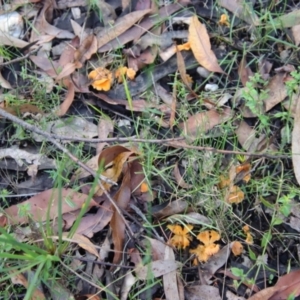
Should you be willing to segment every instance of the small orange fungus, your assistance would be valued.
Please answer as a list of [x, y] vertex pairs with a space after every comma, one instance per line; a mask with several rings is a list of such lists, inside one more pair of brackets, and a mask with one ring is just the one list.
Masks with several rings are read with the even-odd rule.
[[178, 248], [182, 248], [184, 249], [190, 245], [190, 242], [192, 238], [189, 234], [189, 233], [193, 228], [193, 226], [191, 225], [185, 225], [183, 229], [181, 226], [182, 225], [169, 225], [167, 226], [174, 235], [171, 239], [170, 242], [171, 245], [176, 247]]
[[93, 80], [92, 84], [93, 88], [98, 89], [96, 90], [102, 91], [100, 90], [106, 91], [110, 90], [113, 80], [113, 78], [112, 74], [109, 70], [102, 67], [100, 67], [90, 72], [88, 76], [89, 79]]
[[229, 27], [230, 25], [229, 20], [228, 22], [228, 18], [226, 14], [222, 14], [219, 21], [218, 20], [218, 24], [222, 26], [226, 26]]
[[203, 243], [205, 245], [199, 245], [196, 249], [192, 249], [191, 248], [190, 253], [197, 255], [198, 261], [206, 262], [210, 257], [218, 252], [220, 248], [220, 245], [214, 243], [217, 241], [221, 238], [219, 233], [215, 231], [207, 230], [209, 231], [205, 231], [198, 234], [197, 239]]
[[243, 251], [243, 245], [238, 241], [234, 241], [232, 245], [232, 249], [231, 250], [234, 255], [237, 256], [241, 255]]
[[127, 77], [128, 79], [133, 80], [135, 78], [136, 72], [131, 68], [123, 67], [121, 67], [117, 69], [115, 73], [115, 77], [117, 78], [119, 84], [123, 82], [123, 77]]

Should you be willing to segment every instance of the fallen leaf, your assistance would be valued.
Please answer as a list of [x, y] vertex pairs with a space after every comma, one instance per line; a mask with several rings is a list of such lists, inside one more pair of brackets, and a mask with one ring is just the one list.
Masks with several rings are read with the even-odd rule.
[[226, 263], [230, 254], [230, 250], [232, 246], [232, 244], [228, 244], [228, 245], [223, 247], [220, 251], [211, 257], [206, 263], [201, 266], [202, 271], [200, 275], [200, 280], [202, 284], [211, 284], [210, 279], [215, 273], [217, 271]]
[[272, 20], [271, 24], [268, 26], [271, 26], [273, 28], [287, 28], [295, 26], [300, 24], [300, 10], [298, 9], [297, 11], [297, 9], [292, 11], [291, 12], [276, 18]]
[[[126, 225], [122, 217], [119, 212], [114, 209], [114, 212], [110, 224], [112, 231], [112, 239], [114, 246], [114, 251], [113, 264], [119, 264], [122, 259], [124, 246]], [[131, 197], [130, 180], [131, 178], [129, 170], [126, 171], [122, 183], [118, 191], [114, 197], [113, 197], [115, 201], [119, 208], [125, 210], [127, 207]]]
[[[180, 9], [188, 3], [181, 3], [179, 0], [178, 3], [171, 4], [163, 7], [159, 9], [158, 13], [153, 16], [152, 15], [145, 17], [143, 21], [140, 22], [138, 26], [130, 26], [130, 28], [109, 42], [103, 43], [101, 39], [102, 47], [99, 47], [98, 52], [102, 53], [104, 52], [113, 50], [121, 47], [134, 39], [137, 39], [160, 21], [169, 16]], [[98, 46], [101, 44], [99, 43]], [[100, 38], [99, 41], [100, 42]]]
[[191, 242], [192, 238], [189, 234], [189, 232], [193, 229], [193, 225], [184, 225], [183, 229], [181, 226], [182, 225], [167, 225], [168, 229], [175, 235], [170, 239], [170, 244], [175, 247], [184, 249], [190, 245], [190, 240]]
[[294, 121], [294, 127], [292, 133], [292, 157], [293, 167], [296, 179], [299, 185], [300, 185], [300, 97], [298, 97], [298, 100], [296, 105]]
[[[48, 219], [50, 220], [56, 218], [58, 214], [58, 209], [59, 201], [61, 201], [61, 209], [62, 213], [66, 213], [80, 209], [86, 205], [86, 202], [89, 196], [72, 190], [64, 188], [60, 190], [56, 189], [50, 189], [36, 195], [25, 201], [20, 203], [17, 205], [13, 205], [3, 211], [6, 213], [8, 223], [12, 225], [17, 224], [24, 224], [28, 223], [30, 219], [37, 222], [42, 222]], [[88, 207], [99, 206], [92, 198]], [[28, 215], [24, 215], [24, 211], [22, 214], [22, 208], [28, 210]]]
[[70, 241], [77, 244], [82, 248], [99, 258], [99, 255], [97, 250], [94, 244], [86, 237], [78, 233], [74, 233], [74, 234], [71, 238], [67, 236], [70, 234], [68, 232], [64, 232], [63, 235], [63, 239]]
[[75, 96], [75, 89], [74, 84], [72, 80], [70, 80], [68, 81], [67, 92], [65, 98], [62, 104], [60, 104], [60, 106], [55, 112], [55, 114], [59, 117], [60, 117], [65, 115], [72, 104]]
[[243, 245], [238, 241], [234, 241], [232, 244], [232, 248], [231, 250], [234, 255], [237, 256], [241, 255], [243, 251]]
[[245, 2], [241, 0], [219, 0], [218, 4], [223, 7], [227, 9], [231, 12], [237, 17], [241, 19], [251, 25], [257, 26], [260, 25], [260, 21], [258, 17], [253, 10], [251, 3]]
[[300, 24], [298, 25], [296, 25], [291, 28], [292, 33], [295, 43], [296, 47], [297, 46], [300, 44]]
[[300, 270], [295, 270], [279, 278], [275, 286], [268, 288], [265, 289], [257, 293], [251, 297], [250, 296], [249, 300], [271, 300], [288, 299], [292, 294], [294, 298], [300, 295]]
[[186, 121], [179, 124], [178, 127], [187, 135], [189, 139], [193, 140], [200, 137], [209, 130], [217, 125], [227, 121], [232, 117], [232, 110], [227, 107], [220, 113], [213, 109], [204, 112], [198, 113], [192, 116]]
[[192, 18], [191, 23], [189, 27], [189, 34], [188, 41], [191, 47], [193, 53], [199, 64], [206, 68], [208, 70], [214, 72], [224, 73], [220, 67], [218, 63], [217, 59], [215, 55], [211, 49], [210, 39], [206, 29], [205, 25], [201, 24], [196, 14]]
[[[166, 299], [179, 300], [180, 300], [180, 298], [177, 283], [177, 277], [176, 270], [175, 270], [163, 275], [163, 286]], [[175, 257], [173, 249], [170, 247], [166, 246], [165, 249], [164, 257], [164, 261], [168, 260], [175, 261]]]
[[152, 215], [156, 218], [161, 218], [173, 215], [174, 214], [176, 214], [181, 213], [187, 209], [189, 205], [187, 201], [179, 199], [166, 204], [167, 203], [163, 203], [162, 205], [153, 206], [152, 208], [153, 212]]
[[80, 45], [78, 49], [74, 51], [74, 59], [75, 61], [81, 63], [79, 64], [84, 64], [85, 62], [91, 58], [91, 56], [97, 52], [97, 40], [95, 36], [94, 35], [90, 35], [86, 37]]
[[198, 300], [200, 299], [199, 296], [201, 295], [201, 300], [210, 300], [212, 299], [217, 300], [221, 300], [219, 289], [216, 287], [211, 286], [207, 285], [196, 285], [192, 286], [187, 286], [185, 289], [186, 296], [188, 300]]
[[178, 162], [177, 162], [174, 167], [173, 173], [176, 181], [178, 185], [179, 186], [185, 189], [189, 189], [192, 188], [192, 185], [186, 183], [183, 178], [181, 174], [180, 173], [179, 167], [178, 166]]
[[141, 10], [132, 12], [118, 19], [115, 23], [115, 24], [101, 31], [97, 38], [98, 42], [98, 48], [100, 48], [105, 45], [112, 40], [118, 37], [137, 22], [141, 19], [147, 14], [151, 12], [151, 9], [147, 9], [145, 10]]
[[166, 274], [170, 272], [174, 271], [182, 265], [178, 262], [174, 260], [158, 260], [150, 263], [144, 266], [138, 267], [134, 269], [136, 275], [139, 280], [145, 280], [150, 277], [156, 278]]
[[253, 74], [253, 73], [249, 66], [247, 66], [246, 56], [243, 56], [243, 57], [239, 65], [238, 69], [238, 73], [241, 81], [244, 87], [249, 80], [249, 77], [254, 75]]
[[[22, 273], [16, 274], [11, 271], [10, 274], [10, 278], [13, 284], [18, 284], [24, 286], [27, 290], [29, 286], [29, 285], [28, 281], [24, 275]], [[33, 291], [30, 299], [33, 300], [41, 300], [46, 299], [44, 293], [37, 288], [36, 287]]]

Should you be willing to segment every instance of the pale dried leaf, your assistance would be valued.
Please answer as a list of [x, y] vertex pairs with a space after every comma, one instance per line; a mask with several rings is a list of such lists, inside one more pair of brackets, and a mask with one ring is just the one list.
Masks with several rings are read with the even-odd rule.
[[189, 35], [188, 40], [194, 55], [199, 64], [206, 68], [208, 70], [214, 72], [224, 73], [220, 67], [218, 63], [217, 59], [215, 55], [211, 49], [211, 45], [209, 36], [206, 29], [205, 25], [201, 24], [196, 15], [192, 17], [191, 23], [189, 27]]
[[175, 214], [181, 213], [187, 209], [189, 205], [187, 201], [183, 200], [176, 200], [171, 202], [167, 205], [164, 204], [153, 207], [153, 216], [157, 218], [161, 218], [169, 216]]
[[148, 9], [144, 10], [132, 12], [118, 19], [116, 23], [108, 28], [100, 32], [100, 35], [98, 35], [98, 48], [100, 48], [123, 33], [137, 22], [147, 14], [151, 12], [151, 9]]
[[272, 24], [269, 26], [272, 26], [272, 28], [276, 27], [277, 28], [287, 28], [295, 26], [300, 24], [300, 9], [296, 10], [294, 10], [289, 13], [286, 14], [272, 20]]
[[136, 273], [137, 278], [140, 280], [146, 280], [149, 276], [154, 277], [154, 278], [159, 277], [168, 273], [176, 270], [176, 269], [181, 267], [181, 263], [177, 262], [174, 260], [158, 260], [150, 263], [144, 266], [138, 267], [134, 269]]
[[[4, 210], [7, 216], [8, 221], [11, 225], [16, 224], [24, 224], [29, 222], [29, 216], [24, 216], [19, 214], [20, 207], [28, 208], [28, 213], [30, 214], [30, 218], [34, 221], [41, 222], [47, 220], [47, 218], [52, 219], [57, 218], [58, 212], [59, 198], [62, 202], [61, 205], [62, 213], [66, 213], [80, 209], [86, 204], [86, 200], [90, 197], [89, 196], [72, 190], [64, 188], [60, 190], [56, 189], [50, 189], [36, 195], [25, 201], [20, 203], [17, 205], [13, 205], [8, 208]], [[96, 206], [100, 206], [92, 199], [89, 204], [89, 207]]]
[[60, 106], [58, 110], [56, 110], [55, 114], [59, 117], [64, 116], [67, 112], [73, 102], [75, 94], [75, 87], [72, 80], [69, 80], [68, 83], [67, 89], [68, 89], [64, 100], [62, 104]]
[[215, 300], [219, 300], [223, 299], [220, 296], [219, 289], [215, 287], [207, 285], [197, 285], [193, 286], [190, 286], [186, 287], [186, 294], [187, 300], [199, 300], [199, 295], [201, 295], [201, 300], [209, 300], [213, 299]]
[[213, 109], [208, 111], [199, 113], [192, 116], [186, 121], [179, 124], [179, 128], [183, 130], [186, 135], [192, 140], [200, 137], [208, 131], [217, 125], [227, 121], [232, 117], [233, 113], [230, 108], [227, 107], [220, 113]]
[[249, 80], [249, 77], [254, 75], [253, 74], [253, 73], [249, 66], [247, 66], [247, 64], [246, 57], [244, 56], [241, 61], [238, 68], [238, 73], [241, 81], [244, 87]]
[[[166, 300], [180, 300], [179, 294], [178, 291], [177, 281], [176, 270], [163, 275], [163, 284]], [[174, 252], [172, 248], [168, 246], [165, 246], [164, 260], [168, 260], [175, 261], [175, 257]]]
[[294, 122], [294, 127], [292, 133], [292, 157], [293, 167], [297, 182], [300, 186], [300, 97], [298, 96], [296, 107]]
[[68, 232], [64, 232], [63, 235], [63, 239], [66, 240], [70, 241], [77, 244], [82, 248], [99, 258], [100, 258], [98, 252], [98, 251], [93, 243], [86, 237], [80, 234], [76, 233], [71, 237], [73, 238], [68, 237], [69, 233]]
[[[13, 284], [19, 284], [23, 286], [27, 289], [29, 286], [29, 285], [28, 281], [24, 275], [20, 273], [21, 274], [14, 274], [13, 272], [9, 272], [11, 273], [11, 277], [10, 278]], [[33, 300], [41, 300], [46, 299], [44, 293], [37, 288], [33, 291], [32, 295], [30, 299]]]
[[291, 28], [291, 29], [295, 43], [295, 44], [297, 47], [300, 43], [300, 24], [298, 25], [296, 25]]

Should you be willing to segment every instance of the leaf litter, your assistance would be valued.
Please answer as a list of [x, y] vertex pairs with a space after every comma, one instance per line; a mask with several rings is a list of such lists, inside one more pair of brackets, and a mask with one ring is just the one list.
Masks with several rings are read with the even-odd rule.
[[[299, 58], [297, 52], [299, 41], [299, 6], [291, 1], [283, 8], [271, 1], [209, 1], [204, 5], [189, 0], [172, 3], [144, 1], [100, 1], [94, 5], [87, 1], [14, 1], [1, 7], [0, 38], [0, 110], [15, 118], [1, 118], [0, 180], [1, 216], [1, 256], [7, 260], [3, 266], [13, 283], [22, 285], [28, 299], [53, 297], [52, 288], [35, 289], [30, 284], [42, 269], [41, 283], [49, 279], [41, 260], [43, 256], [37, 254], [35, 264], [31, 265], [35, 244], [48, 253], [47, 259], [56, 258], [67, 279], [72, 273], [79, 285], [62, 281], [65, 295], [78, 295], [97, 299], [115, 297], [122, 299], [200, 299], [222, 299], [226, 293], [227, 299], [286, 299], [299, 295], [298, 264], [299, 216], [297, 210], [299, 199]], [[17, 243], [10, 242], [26, 224], [30, 228]], [[22, 121], [43, 129], [43, 135], [26, 126]], [[87, 169], [72, 164], [71, 159], [76, 162], [86, 162]], [[25, 268], [16, 269], [20, 261], [29, 262]], [[62, 145], [59, 152], [51, 145]], [[46, 271], [52, 276], [52, 268]]]

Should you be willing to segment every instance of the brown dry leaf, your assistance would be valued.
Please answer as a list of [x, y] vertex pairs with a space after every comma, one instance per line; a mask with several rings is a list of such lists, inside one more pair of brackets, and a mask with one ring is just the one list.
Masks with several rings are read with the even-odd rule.
[[[21, 273], [17, 274], [15, 274], [12, 272], [9, 273], [11, 274], [10, 278], [13, 284], [19, 284], [23, 286], [27, 289], [29, 285], [28, 281], [25, 276]], [[33, 291], [32, 295], [30, 299], [33, 300], [41, 300], [46, 299], [46, 298], [42, 291], [41, 291], [37, 288]]]
[[[7, 222], [12, 225], [15, 224], [25, 224], [29, 222], [28, 216], [24, 216], [19, 214], [21, 208], [28, 209], [28, 213], [33, 221], [40, 222], [47, 220], [49, 214], [49, 219], [53, 219], [57, 217], [58, 211], [59, 199], [63, 200], [62, 201], [62, 208], [61, 206], [62, 213], [66, 213], [80, 209], [86, 205], [86, 200], [88, 199], [88, 195], [73, 191], [72, 189], [66, 189], [64, 188], [60, 190], [56, 189], [50, 189], [38, 194], [23, 202], [17, 205], [10, 206], [10, 207], [4, 210], [7, 216]], [[100, 206], [92, 199], [89, 204], [89, 207], [96, 206]]]
[[107, 69], [102, 67], [100, 67], [90, 72], [88, 76], [89, 79], [93, 80], [92, 84], [93, 88], [98, 89], [96, 90], [102, 91], [100, 90], [106, 91], [110, 90], [112, 82], [113, 82], [113, 75], [110, 70]]
[[207, 285], [196, 285], [192, 286], [187, 286], [185, 289], [185, 293], [188, 300], [200, 300], [199, 295], [201, 295], [201, 300], [207, 300], [211, 299], [216, 300], [221, 300], [219, 289], [215, 287]]
[[23, 48], [29, 45], [29, 43], [20, 39], [12, 37], [13, 36], [8, 36], [0, 32], [0, 46], [12, 46], [18, 48]]
[[279, 278], [275, 286], [268, 288], [265, 289], [257, 293], [253, 296], [248, 299], [250, 300], [269, 300], [288, 299], [289, 296], [292, 295], [296, 297], [300, 295], [300, 270], [296, 270]]
[[196, 14], [192, 18], [191, 23], [189, 27], [189, 35], [188, 40], [190, 44], [193, 53], [198, 63], [204, 67], [208, 70], [214, 72], [224, 73], [218, 63], [217, 59], [215, 55], [211, 49], [210, 39], [206, 29], [205, 25], [201, 24]]
[[[125, 233], [126, 225], [124, 222], [124, 220], [115, 209], [110, 223], [112, 231], [112, 239], [114, 246], [114, 253], [113, 264], [119, 264], [122, 259], [123, 255], [123, 250], [125, 238]], [[131, 178], [129, 170], [126, 171], [121, 185], [117, 193], [114, 197], [114, 199], [119, 208], [125, 210], [127, 207], [131, 197], [131, 193], [130, 182]]]
[[68, 76], [73, 73], [76, 69], [81, 67], [82, 66], [77, 64], [79, 63], [74, 62], [70, 62], [65, 65], [64, 65], [62, 70], [61, 71], [56, 77], [55, 75], [55, 80], [58, 81]]
[[234, 255], [237, 256], [241, 255], [243, 252], [243, 245], [238, 241], [234, 241], [232, 244], [232, 248], [231, 250]]
[[298, 96], [295, 112], [294, 123], [294, 127], [292, 133], [292, 159], [295, 176], [299, 185], [300, 185], [300, 97]]
[[113, 214], [113, 210], [111, 208], [111, 204], [110, 200], [106, 199], [105, 202], [100, 205], [96, 214], [88, 214], [83, 217], [82, 218], [80, 223], [77, 229], [76, 228], [76, 233], [81, 234], [83, 234], [88, 237], [91, 238], [93, 237], [94, 233], [100, 232], [104, 227], [108, 225], [111, 220]]
[[51, 77], [55, 77], [58, 75], [58, 71], [60, 67], [59, 63], [56, 61], [51, 61], [47, 58], [42, 56], [33, 56], [33, 55], [29, 57], [33, 62], [35, 64], [48, 75]]
[[74, 234], [72, 238], [68, 237], [69, 233], [68, 232], [64, 232], [62, 235], [64, 240], [65, 240], [78, 244], [78, 246], [79, 246], [87, 251], [92, 254], [99, 258], [100, 258], [97, 250], [94, 244], [86, 237], [80, 234], [76, 233]]
[[[281, 102], [288, 96], [287, 89], [287, 88], [284, 82], [284, 79], [286, 75], [284, 72], [277, 74], [271, 78], [265, 89], [270, 91], [269, 92], [268, 97], [263, 101], [264, 105], [263, 112], [267, 112], [273, 108], [275, 106]], [[256, 115], [246, 106], [244, 106], [241, 112], [243, 116], [247, 118], [256, 117]]]
[[156, 218], [161, 218], [169, 216], [175, 214], [181, 213], [187, 209], [189, 205], [187, 201], [179, 199], [171, 202], [166, 205], [164, 204], [153, 207], [153, 216]]
[[74, 38], [74, 34], [66, 30], [59, 29], [54, 26], [47, 23], [52, 21], [53, 13], [53, 3], [52, 1], [48, 1], [44, 4], [43, 8], [33, 24], [34, 28], [31, 32], [30, 42], [35, 42], [33, 41], [39, 40], [40, 36], [45, 35], [49, 35], [57, 38], [66, 39], [70, 39]]
[[79, 48], [75, 51], [74, 55], [74, 59], [76, 62], [80, 62], [80, 64], [84, 64], [85, 62], [91, 58], [91, 56], [97, 52], [97, 39], [94, 35], [90, 35], [86, 37], [80, 45]]
[[148, 16], [141, 22], [140, 22], [138, 26], [133, 26], [123, 33], [116, 38], [107, 43], [103, 44], [101, 48], [99, 46], [98, 52], [102, 53], [108, 51], [115, 50], [113, 49], [119, 48], [134, 39], [138, 40], [137, 39], [146, 32], [152, 27], [157, 24], [157, 21], [169, 16], [180, 9], [188, 3], [182, 3], [181, 4], [179, 0], [178, 3], [171, 4], [167, 6], [162, 7], [155, 16]]
[[237, 17], [243, 20], [249, 24], [252, 25], [256, 26], [260, 25], [260, 21], [258, 17], [254, 12], [252, 6], [251, 8], [251, 3], [246, 2], [241, 0], [219, 0], [218, 4], [223, 7], [227, 9], [231, 12]]
[[178, 125], [181, 130], [183, 130], [186, 135], [192, 140], [201, 137], [203, 134], [217, 125], [227, 121], [232, 117], [234, 111], [227, 107], [220, 113], [213, 109], [193, 115], [187, 121], [183, 122]]
[[136, 275], [139, 280], [145, 280], [149, 278], [150, 274], [155, 278], [159, 277], [174, 271], [179, 268], [180, 268], [181, 265], [182, 264], [174, 260], [158, 260], [150, 263], [144, 266], [138, 267], [134, 269]]
[[[133, 154], [133, 152], [131, 151], [127, 151], [120, 153], [116, 158], [115, 156], [114, 160], [107, 165], [105, 166], [105, 170], [100, 174], [111, 180], [114, 182], [118, 181], [123, 169], [124, 163], [128, 160], [129, 156]], [[109, 191], [112, 185], [106, 182], [103, 182], [102, 184], [105, 190]], [[103, 195], [103, 191], [100, 187], [96, 194], [99, 196]], [[101, 154], [99, 157], [99, 162], [101, 162]]]
[[200, 280], [202, 284], [211, 284], [210, 279], [215, 273], [217, 271], [227, 262], [229, 256], [231, 251], [230, 250], [232, 246], [232, 243], [225, 246], [217, 253], [210, 258], [209, 261], [202, 265], [201, 268], [202, 272], [200, 274]]
[[174, 233], [174, 236], [170, 239], [170, 243], [171, 245], [180, 249], [182, 248], [184, 249], [189, 246], [190, 242], [192, 239], [192, 238], [189, 234], [189, 232], [193, 229], [193, 225], [185, 225], [183, 229], [181, 226], [182, 225], [169, 225], [167, 226], [172, 233]]
[[3, 88], [8, 89], [12, 89], [12, 87], [9, 82], [5, 79], [4, 78], [1, 73], [0, 71], [0, 86]]
[[178, 168], [178, 163], [177, 161], [174, 167], [173, 173], [176, 181], [179, 186], [185, 189], [189, 189], [192, 188], [192, 185], [186, 183], [180, 173], [179, 166]]
[[60, 106], [56, 111], [55, 114], [59, 117], [65, 115], [72, 104], [75, 96], [75, 87], [72, 80], [68, 80], [67, 92], [65, 98], [63, 102]]
[[253, 73], [249, 66], [247, 66], [247, 63], [246, 58], [244, 55], [239, 65], [238, 70], [239, 77], [244, 87], [249, 80], [249, 77], [254, 75], [253, 74]]
[[220, 248], [220, 245], [213, 243], [217, 241], [221, 238], [221, 237], [219, 233], [215, 231], [211, 230], [210, 230], [199, 233], [196, 238], [204, 244], [205, 245], [199, 245], [196, 249], [192, 249], [191, 248], [190, 253], [195, 254], [199, 261], [202, 262], [206, 262], [210, 257], [218, 252]]
[[101, 31], [99, 36], [97, 37], [98, 43], [98, 48], [100, 48], [116, 38], [126, 31], [130, 28], [147, 14], [151, 12], [151, 9], [147, 9], [145, 10], [135, 11], [128, 14], [118, 19], [115, 24], [112, 25], [108, 28]]

